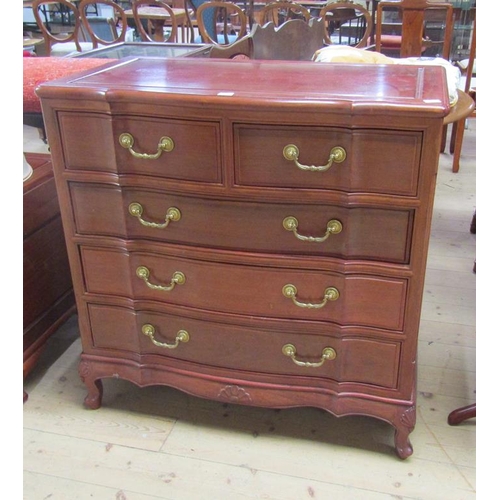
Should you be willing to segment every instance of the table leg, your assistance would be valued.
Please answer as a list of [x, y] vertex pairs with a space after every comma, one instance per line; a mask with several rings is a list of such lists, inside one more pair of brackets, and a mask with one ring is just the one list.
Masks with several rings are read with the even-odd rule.
[[164, 20], [160, 19], [152, 19], [151, 22], [153, 26], [154, 30], [154, 33], [153, 38], [158, 42], [164, 42], [164, 31], [163, 33], [164, 25]]

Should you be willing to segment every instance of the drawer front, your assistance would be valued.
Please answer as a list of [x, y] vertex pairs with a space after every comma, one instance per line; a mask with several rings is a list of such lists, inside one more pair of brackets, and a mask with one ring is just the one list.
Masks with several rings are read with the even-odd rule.
[[[310, 376], [328, 378], [343, 383], [354, 382], [387, 388], [395, 388], [397, 384], [401, 343], [352, 337], [333, 339], [325, 335], [303, 335], [290, 325], [290, 332], [282, 333], [183, 317], [143, 311], [136, 312], [127, 308], [90, 304], [89, 309], [93, 343], [96, 348], [113, 349], [132, 353], [153, 354], [216, 367], [228, 369], [306, 377]], [[326, 353], [323, 361], [324, 348], [331, 348]], [[282, 350], [288, 345], [287, 356]], [[312, 363], [304, 367], [303, 363]]]
[[[70, 187], [74, 206], [76, 229], [79, 234], [97, 234], [131, 239], [138, 238], [204, 247], [294, 255], [306, 255], [333, 256], [345, 259], [361, 259], [400, 263], [409, 263], [413, 222], [413, 210], [394, 210], [358, 207], [348, 208], [324, 205], [272, 204], [210, 200], [108, 186], [71, 183]], [[178, 220], [170, 220], [165, 224], [170, 209], [178, 209]], [[140, 206], [140, 218], [129, 211], [130, 205]], [[160, 226], [143, 225], [151, 222]]]
[[[348, 192], [364, 192], [416, 196], [417, 188], [422, 137], [421, 132], [361, 130], [264, 126], [235, 125], [235, 181], [237, 185], [279, 188], [330, 189]], [[339, 163], [329, 161], [331, 150], [339, 146], [345, 150], [345, 159]], [[286, 159], [283, 152], [287, 145], [296, 146], [298, 167], [292, 159]], [[309, 167], [321, 167], [316, 170]]]
[[47, 222], [60, 215], [60, 211], [54, 179], [52, 176], [44, 181], [38, 183], [32, 188], [27, 191], [23, 194], [23, 233], [24, 237], [43, 227]]
[[57, 216], [48, 222], [41, 228], [33, 233], [23, 241], [23, 324], [25, 328], [42, 315], [47, 313], [60, 299], [72, 289], [72, 284], [61, 218]]
[[[106, 115], [61, 113], [60, 118], [66, 169], [91, 170], [157, 176], [165, 178], [221, 184], [222, 180], [222, 166], [220, 150], [220, 134], [218, 122], [196, 122], [138, 117], [121, 117], [112, 119]], [[171, 139], [163, 141], [164, 146], [159, 147], [163, 137]], [[120, 141], [121, 134], [129, 134], [126, 138]]]
[[211, 311], [217, 311], [252, 316], [328, 322], [346, 326], [366, 326], [401, 331], [403, 327], [407, 288], [407, 280], [363, 275], [348, 275], [290, 268], [259, 267], [250, 265], [242, 259], [241, 265], [216, 261], [209, 261], [138, 252], [129, 253], [120, 250], [82, 247], [81, 252], [86, 290], [90, 293], [150, 300]]

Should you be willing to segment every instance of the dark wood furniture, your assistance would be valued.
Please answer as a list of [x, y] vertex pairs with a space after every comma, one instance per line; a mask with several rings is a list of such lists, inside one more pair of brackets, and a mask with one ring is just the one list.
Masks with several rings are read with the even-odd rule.
[[[425, 50], [436, 46], [440, 48], [438, 55], [446, 60], [450, 58], [453, 39], [454, 15], [452, 4], [445, 2], [436, 2], [429, 0], [390, 0], [377, 2], [377, 10], [375, 36], [375, 51], [380, 52], [385, 52], [394, 57], [418, 57], [426, 54]], [[444, 123], [440, 152], [445, 152], [448, 125], [453, 123], [453, 131], [450, 146], [452, 154], [455, 147], [455, 138], [457, 134], [457, 127], [465, 126], [465, 119], [475, 111], [475, 102], [469, 94], [459, 90], [457, 100]], [[399, 11], [401, 18], [401, 34], [394, 37], [383, 35], [382, 30], [383, 12], [388, 9]], [[439, 13], [443, 31], [442, 40], [432, 40], [425, 35], [426, 17], [430, 13]], [[459, 141], [452, 167], [452, 172], [458, 172], [461, 144]]]
[[75, 312], [75, 302], [60, 213], [50, 157], [46, 154], [26, 153], [27, 162], [33, 167], [33, 175], [23, 183], [23, 363], [23, 377], [27, 376], [40, 356], [48, 339], [67, 318]]
[[311, 61], [316, 51], [323, 47], [324, 25], [322, 19], [314, 18], [307, 22], [300, 19], [289, 20], [277, 27], [273, 22], [269, 22], [263, 26], [255, 23], [250, 33], [239, 40], [227, 46], [219, 45], [213, 45], [210, 51], [210, 57], [231, 59], [244, 57], [249, 59], [272, 60], [298, 60]]
[[469, 405], [453, 410], [448, 416], [448, 425], [458, 425], [467, 420], [472, 418], [476, 418], [476, 403]]
[[[409, 57], [426, 55], [426, 50], [432, 47], [437, 47], [433, 54], [448, 60], [450, 57], [453, 38], [453, 29], [454, 23], [453, 4], [429, 0], [388, 0], [377, 2], [377, 9], [375, 27], [375, 50], [394, 57]], [[384, 13], [388, 11], [398, 11], [400, 18], [399, 33], [395, 35], [387, 35], [383, 33]], [[430, 14], [437, 15], [443, 34], [442, 40], [432, 40], [426, 33], [426, 21]]]
[[39, 90], [48, 132], [76, 294], [83, 348], [79, 372], [89, 391], [84, 403], [90, 408], [100, 408], [103, 395], [102, 378], [121, 377], [141, 386], [165, 384], [198, 396], [227, 402], [278, 408], [316, 406], [338, 416], [358, 414], [379, 418], [394, 426], [396, 452], [404, 459], [412, 453], [409, 435], [415, 424], [417, 343], [425, 269], [443, 119], [449, 108], [444, 70], [437, 67], [319, 64], [297, 61], [238, 61], [206, 59], [131, 59], [83, 76], [44, 84]]

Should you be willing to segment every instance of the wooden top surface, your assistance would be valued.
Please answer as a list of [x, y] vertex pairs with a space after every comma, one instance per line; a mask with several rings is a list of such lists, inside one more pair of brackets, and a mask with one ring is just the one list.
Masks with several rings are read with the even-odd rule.
[[219, 59], [163, 58], [127, 58], [81, 74], [43, 84], [37, 91], [40, 98], [55, 97], [54, 90], [60, 98], [63, 92], [67, 97], [87, 99], [91, 98], [109, 101], [124, 99], [124, 92], [135, 100], [143, 102], [166, 98], [189, 102], [201, 102], [206, 104], [250, 106], [299, 105], [303, 107], [314, 106], [319, 108], [335, 106], [336, 111], [354, 113], [384, 109], [385, 113], [401, 112], [445, 116], [449, 110], [446, 76], [443, 68], [430, 66], [320, 63], [292, 61], [236, 61]]
[[[169, 19], [171, 15], [164, 9], [160, 7], [149, 6], [145, 6], [138, 9], [139, 16], [146, 19], [158, 19], [156, 20]], [[185, 16], [185, 9], [181, 8], [171, 8], [176, 18], [180, 18]], [[127, 18], [134, 18], [133, 9], [129, 9], [124, 11]]]

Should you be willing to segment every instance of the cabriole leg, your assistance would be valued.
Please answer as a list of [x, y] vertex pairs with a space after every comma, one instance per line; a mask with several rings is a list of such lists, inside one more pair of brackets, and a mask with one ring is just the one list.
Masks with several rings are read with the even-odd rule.
[[96, 409], [100, 408], [102, 401], [103, 392], [103, 388], [102, 381], [93, 374], [90, 364], [83, 360], [80, 364], [79, 371], [80, 377], [86, 386], [88, 391], [88, 393], [84, 401], [85, 406], [86, 406], [90, 409]]

